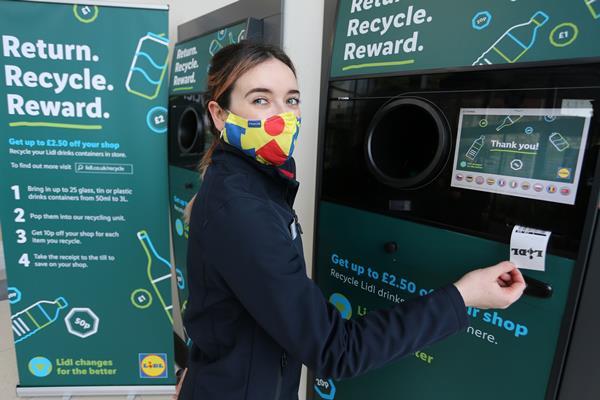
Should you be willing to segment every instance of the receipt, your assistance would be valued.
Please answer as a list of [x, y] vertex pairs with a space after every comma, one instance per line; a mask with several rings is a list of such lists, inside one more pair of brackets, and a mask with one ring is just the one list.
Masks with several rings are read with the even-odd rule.
[[547, 246], [551, 233], [552, 232], [516, 225], [513, 229], [511, 236], [510, 247], [510, 261], [521, 269], [527, 269], [541, 271], [545, 271], [545, 265]]

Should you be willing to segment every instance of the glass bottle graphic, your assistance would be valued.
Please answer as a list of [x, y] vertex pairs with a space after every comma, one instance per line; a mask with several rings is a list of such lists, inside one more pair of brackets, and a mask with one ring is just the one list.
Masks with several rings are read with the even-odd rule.
[[593, 18], [598, 19], [600, 18], [600, 1], [598, 0], [584, 0], [584, 1], [591, 13], [593, 17]]
[[465, 157], [471, 160], [473, 160], [476, 158], [484, 144], [485, 135], [481, 135], [478, 139], [475, 140], [469, 148], [465, 155]]
[[147, 275], [152, 287], [158, 298], [170, 322], [173, 323], [171, 297], [171, 264], [157, 253], [147, 232], [143, 230], [136, 234], [147, 256]]
[[58, 319], [61, 310], [67, 307], [68, 303], [63, 297], [59, 297], [53, 301], [43, 300], [39, 301], [20, 311], [11, 317], [12, 328], [15, 335], [15, 344], [20, 342], [48, 326]]
[[496, 128], [496, 131], [499, 131], [504, 128], [512, 125], [518, 121], [524, 116], [520, 115], [514, 115], [512, 116], [510, 115], [505, 117], [501, 124]]
[[549, 19], [548, 15], [542, 11], [537, 11], [527, 22], [515, 25], [511, 27], [501, 35], [499, 39], [478, 58], [472, 65], [485, 65], [509, 63], [515, 63], [535, 44], [538, 31]]
[[126, 87], [129, 92], [149, 100], [156, 98], [159, 93], [167, 67], [168, 53], [168, 39], [150, 32], [139, 40], [126, 81]]

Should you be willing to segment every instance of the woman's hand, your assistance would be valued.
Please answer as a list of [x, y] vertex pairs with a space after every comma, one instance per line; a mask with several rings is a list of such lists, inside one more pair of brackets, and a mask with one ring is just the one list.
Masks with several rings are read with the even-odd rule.
[[185, 368], [181, 374], [180, 376], [178, 370], [177, 379], [176, 391], [172, 398], [172, 400], [178, 400], [181, 389], [182, 386], [186, 375], [189, 368]]
[[466, 306], [484, 309], [494, 308], [497, 309], [505, 309], [520, 298], [526, 286], [523, 276], [516, 266], [508, 261], [504, 261], [494, 266], [474, 270], [468, 273], [454, 283], [462, 296]]

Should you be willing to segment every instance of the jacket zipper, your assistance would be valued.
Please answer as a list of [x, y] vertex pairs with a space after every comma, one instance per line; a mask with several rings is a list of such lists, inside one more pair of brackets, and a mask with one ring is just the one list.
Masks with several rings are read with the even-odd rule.
[[297, 215], [294, 209], [292, 209], [294, 220], [296, 225], [297, 225], [299, 233], [302, 234], [303, 234], [303, 231]]
[[281, 359], [278, 378], [274, 400], [279, 400], [281, 393], [282, 388], [283, 372], [284, 369], [287, 365], [287, 356], [285, 352], [283, 352], [281, 358]]

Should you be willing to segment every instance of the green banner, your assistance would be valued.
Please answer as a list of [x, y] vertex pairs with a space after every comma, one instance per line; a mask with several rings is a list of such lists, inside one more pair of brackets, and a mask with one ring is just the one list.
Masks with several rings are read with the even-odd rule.
[[339, 0], [331, 69], [331, 77], [450, 68], [558, 60], [600, 56], [600, 47], [596, 45], [600, 32], [600, 0], [556, 0], [551, 2], [540, 0], [521, 1], [467, 0], [452, 1], [420, 0]]
[[175, 95], [189, 93], [202, 92], [206, 90], [206, 82], [210, 59], [217, 52], [222, 48], [230, 44], [235, 44], [246, 37], [246, 31], [247, 23], [245, 20], [243, 23], [223, 28], [219, 30], [175, 45], [171, 69], [170, 90], [170, 94]]
[[8, 282], [11, 289], [11, 318], [21, 387], [169, 385], [174, 383], [171, 283], [172, 269], [169, 263], [167, 154], [166, 149], [168, 22], [168, 10], [1, 0], [0, 5], [1, 65], [0, 125], [3, 133], [0, 160], [2, 167], [1, 214]]
[[[311, 383], [313, 399], [399, 399], [416, 400], [433, 399], [496, 400], [514, 398], [517, 387], [519, 399], [543, 399], [549, 379], [575, 261], [548, 254], [545, 272], [527, 271], [528, 276], [546, 282], [552, 282], [553, 296], [546, 299], [525, 296], [506, 310], [486, 310], [469, 307], [470, 327], [465, 331], [357, 378], [337, 382], [326, 377], [317, 377]], [[434, 289], [455, 281], [470, 270], [490, 265], [509, 258], [509, 245], [476, 237], [341, 206], [321, 201], [319, 216], [319, 238], [316, 270], [318, 283], [326, 296], [340, 311], [344, 318], [358, 318], [373, 310], [392, 306], [414, 297], [425, 295]], [[388, 254], [383, 249], [383, 244], [394, 240], [398, 245], [398, 253]], [[510, 380], [510, 384], [498, 384], [498, 378]]]

